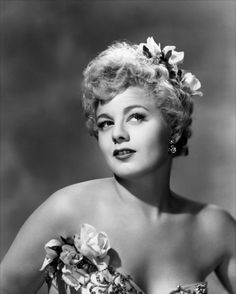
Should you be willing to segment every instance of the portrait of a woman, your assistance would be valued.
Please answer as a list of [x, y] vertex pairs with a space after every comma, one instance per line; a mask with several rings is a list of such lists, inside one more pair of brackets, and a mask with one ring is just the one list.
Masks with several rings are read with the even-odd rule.
[[194, 103], [202, 95], [201, 82], [196, 73], [185, 69], [184, 60], [189, 53], [172, 44], [163, 44], [156, 31], [155, 36], [149, 36], [137, 43], [126, 40], [114, 40], [91, 60], [83, 71], [81, 102], [88, 131], [94, 138], [112, 175], [108, 177], [89, 180], [69, 185], [55, 192], [49, 197], [34, 211], [21, 228], [1, 264], [1, 293], [7, 294], [28, 293], [36, 293], [44, 286], [45, 293], [54, 294], [92, 293], [143, 294], [195, 294], [212, 293], [206, 278], [214, 271], [226, 293], [236, 293], [236, 274], [235, 221], [230, 213], [216, 205], [193, 200], [175, 191], [171, 186], [170, 180], [173, 162], [177, 157], [189, 155], [189, 141], [192, 134], [192, 126]]

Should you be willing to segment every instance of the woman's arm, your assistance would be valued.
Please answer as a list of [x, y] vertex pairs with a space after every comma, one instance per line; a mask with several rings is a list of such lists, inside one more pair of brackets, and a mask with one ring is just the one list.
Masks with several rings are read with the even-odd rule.
[[221, 238], [220, 242], [223, 244], [225, 253], [222, 261], [216, 269], [215, 271], [219, 279], [229, 293], [236, 294], [236, 222], [229, 214], [225, 212], [221, 212], [219, 219], [217, 222], [221, 231]]
[[44, 246], [46, 242], [53, 238], [57, 238], [62, 233], [66, 215], [66, 205], [63, 200], [62, 193], [57, 192], [38, 208], [29, 218], [22, 227], [16, 237], [12, 245], [6, 255], [1, 264], [1, 282], [0, 289], [2, 294], [32, 294], [37, 292], [43, 284], [44, 278], [44, 274], [39, 271], [45, 257]]
[[209, 267], [208, 275], [212, 270], [214, 270], [220, 281], [229, 294], [236, 294], [236, 223], [230, 214], [221, 208], [217, 206], [213, 205], [207, 205], [200, 215], [199, 221], [200, 227], [200, 235], [198, 235], [199, 239], [202, 243], [199, 241], [201, 245], [203, 259], [205, 260]]

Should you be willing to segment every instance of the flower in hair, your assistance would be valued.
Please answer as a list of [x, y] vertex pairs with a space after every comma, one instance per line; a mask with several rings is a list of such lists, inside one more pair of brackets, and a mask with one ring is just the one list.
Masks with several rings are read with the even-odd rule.
[[164, 56], [167, 56], [168, 52], [170, 52], [170, 56], [168, 60], [169, 64], [173, 65], [177, 65], [182, 63], [184, 59], [184, 52], [179, 52], [175, 51], [176, 46], [165, 46], [162, 51], [164, 54]]
[[184, 51], [179, 52], [175, 51], [176, 46], [165, 46], [161, 51], [161, 45], [156, 43], [152, 37], [148, 37], [146, 43], [140, 43], [137, 48], [137, 50], [148, 58], [152, 60], [154, 64], [164, 64], [167, 69], [169, 73], [169, 80], [173, 81], [179, 85], [181, 89], [187, 92], [191, 95], [198, 95], [202, 96], [202, 92], [196, 90], [201, 89], [201, 84], [199, 80], [192, 73], [184, 71], [178, 68], [179, 64], [183, 63], [184, 57]]
[[201, 88], [201, 84], [200, 82], [192, 73], [188, 72], [186, 73], [185, 73], [181, 81], [183, 87], [186, 87], [190, 89], [193, 96], [194, 95], [198, 95], [202, 96], [202, 92], [198, 91], [197, 90]]
[[161, 48], [159, 43], [159, 45], [154, 41], [153, 37], [148, 37], [147, 39], [147, 43], [140, 43], [138, 47], [138, 50], [142, 52], [145, 55], [150, 58], [153, 57], [159, 57], [161, 54]]

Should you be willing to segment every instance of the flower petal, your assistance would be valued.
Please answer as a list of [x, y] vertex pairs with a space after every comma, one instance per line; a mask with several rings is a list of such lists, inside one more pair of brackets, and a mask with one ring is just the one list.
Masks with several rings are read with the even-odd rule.
[[201, 88], [201, 84], [200, 82], [192, 73], [188, 72], [189, 73], [185, 73], [181, 81], [182, 85], [185, 87], [189, 88], [191, 90], [191, 94], [193, 95], [197, 95], [202, 96], [202, 92], [198, 91], [197, 90]]
[[153, 37], [148, 37], [147, 40], [146, 46], [147, 46], [153, 57], [154, 56], [155, 56], [161, 53], [160, 43], [158, 46], [157, 44], [154, 40]]
[[66, 284], [70, 286], [75, 288], [77, 290], [82, 286], [79, 283], [74, 277], [69, 274], [62, 274], [62, 278]]
[[73, 287], [77, 290], [82, 286], [80, 285], [85, 285], [89, 280], [89, 275], [82, 269], [80, 269], [75, 266], [73, 266], [65, 265], [62, 269], [62, 278], [68, 285]]
[[196, 91], [192, 93], [193, 96], [198, 95], [199, 96], [203, 96], [203, 93], [200, 91]]
[[97, 234], [97, 233], [96, 229], [92, 226], [88, 224], [82, 224], [81, 226], [80, 237], [82, 242], [86, 241], [92, 237], [93, 236]]
[[170, 63], [168, 64], [176, 65], [182, 63], [184, 59], [184, 52], [182, 51], [183, 52], [172, 51], [172, 53], [170, 57], [168, 62]]
[[170, 51], [171, 51], [175, 50], [176, 46], [165, 46], [162, 50], [162, 51], [164, 54], [165, 55]]
[[73, 237], [74, 244], [77, 250], [80, 251], [81, 246], [82, 244], [81, 239], [79, 234], [75, 234]]
[[44, 248], [46, 252], [46, 256], [42, 265], [40, 269], [40, 272], [58, 256], [57, 252], [51, 247], [60, 247], [62, 244], [59, 240], [55, 239], [51, 239], [50, 241], [45, 244]]
[[197, 90], [201, 87], [201, 83], [200, 82], [192, 73], [189, 72], [185, 74], [182, 80], [182, 84], [185, 86], [189, 87], [192, 91], [196, 91]]
[[43, 271], [46, 267], [46, 266], [52, 262], [54, 260], [50, 258], [45, 257], [47, 258], [44, 259], [44, 261], [40, 269], [40, 271]]
[[59, 240], [55, 239], [51, 239], [50, 241], [46, 243], [44, 247], [46, 251], [47, 248], [55, 247], [58, 247], [62, 245], [62, 244]]

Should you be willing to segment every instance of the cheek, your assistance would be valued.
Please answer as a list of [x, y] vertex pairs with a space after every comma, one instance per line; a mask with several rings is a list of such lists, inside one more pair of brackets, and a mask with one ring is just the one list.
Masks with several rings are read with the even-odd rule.
[[166, 150], [168, 147], [168, 143], [169, 133], [167, 128], [166, 127], [158, 126], [159, 127], [156, 126], [152, 127], [151, 129], [151, 127], [145, 132], [143, 137], [140, 141], [140, 144], [142, 141], [142, 145], [146, 145], [147, 149], [149, 149], [149, 151], [158, 152], [164, 150]]
[[154, 137], [156, 138], [151, 138], [148, 145], [146, 149], [146, 151], [150, 157], [161, 157], [165, 154], [167, 154], [168, 144], [166, 140], [163, 140], [166, 138]]

